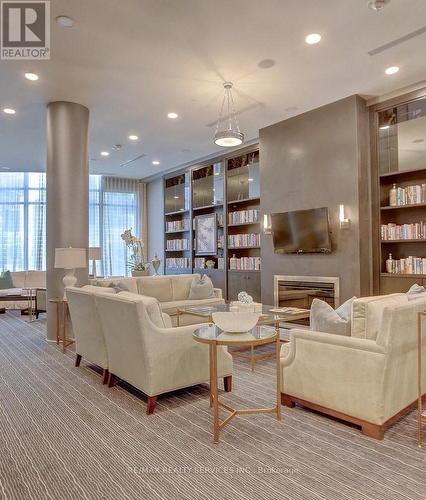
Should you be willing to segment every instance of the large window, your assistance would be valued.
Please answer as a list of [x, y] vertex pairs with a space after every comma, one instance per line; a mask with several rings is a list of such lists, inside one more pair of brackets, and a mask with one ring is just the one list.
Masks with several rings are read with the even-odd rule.
[[[0, 270], [20, 271], [25, 270], [46, 270], [46, 178], [44, 173], [0, 173]], [[127, 263], [130, 257], [120, 236], [125, 229], [132, 228], [135, 235], [140, 236], [141, 224], [141, 184], [135, 180], [98, 176], [90, 176], [89, 189], [89, 246], [101, 246], [103, 253], [103, 258], [96, 268], [106, 276], [128, 275]]]

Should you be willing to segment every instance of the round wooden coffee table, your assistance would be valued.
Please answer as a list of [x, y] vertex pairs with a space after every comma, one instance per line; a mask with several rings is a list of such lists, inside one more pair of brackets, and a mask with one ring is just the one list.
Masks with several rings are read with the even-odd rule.
[[[210, 394], [210, 406], [213, 407], [213, 442], [218, 444], [220, 432], [235, 416], [243, 414], [268, 413], [276, 413], [277, 420], [281, 420], [281, 382], [280, 355], [281, 347], [279, 329], [270, 327], [260, 326], [255, 327], [247, 333], [228, 333], [224, 332], [217, 326], [213, 324], [206, 324], [195, 330], [193, 336], [195, 341], [209, 345]], [[218, 396], [217, 351], [217, 346], [240, 347], [255, 347], [268, 344], [275, 341], [276, 345], [276, 402], [275, 406], [267, 408], [236, 409], [220, 401]], [[219, 407], [220, 407], [230, 412], [229, 416], [221, 422], [219, 418]]]

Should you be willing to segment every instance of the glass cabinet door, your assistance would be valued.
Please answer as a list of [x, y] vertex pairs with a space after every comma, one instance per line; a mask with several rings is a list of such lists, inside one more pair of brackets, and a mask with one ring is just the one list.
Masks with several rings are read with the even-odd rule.
[[223, 165], [222, 162], [200, 168], [193, 171], [193, 208], [209, 207], [223, 204]]
[[380, 175], [419, 169], [426, 168], [426, 97], [412, 102], [394, 107], [378, 113], [378, 143], [379, 171]]
[[228, 171], [227, 188], [228, 202], [259, 198], [260, 196], [260, 185], [259, 152], [258, 151], [235, 158], [228, 161]]
[[181, 175], [165, 180], [165, 210], [166, 214], [171, 213], [189, 211], [190, 203], [190, 179], [189, 172]]

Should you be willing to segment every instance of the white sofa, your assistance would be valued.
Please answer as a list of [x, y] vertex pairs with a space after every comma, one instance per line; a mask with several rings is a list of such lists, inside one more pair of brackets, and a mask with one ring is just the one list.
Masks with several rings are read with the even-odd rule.
[[[290, 343], [282, 347], [281, 361], [282, 371], [282, 403], [290, 407], [299, 404], [355, 424], [361, 427], [363, 434], [379, 439], [383, 438], [386, 429], [414, 406], [417, 396], [417, 313], [426, 310], [426, 297], [409, 301], [405, 294], [396, 294], [388, 296], [363, 298], [355, 300], [352, 307], [351, 337], [327, 333], [295, 329], [290, 332]], [[426, 393], [426, 370], [423, 370], [422, 393]], [[426, 341], [423, 345], [423, 359], [426, 359]]]
[[[162, 313], [158, 301], [154, 298], [126, 292], [116, 294], [95, 294], [95, 301], [105, 338], [110, 376], [110, 387], [112, 383], [112, 377], [117, 376], [140, 390], [148, 396], [147, 414], [151, 414], [154, 411], [158, 395], [209, 381], [209, 355], [207, 346], [195, 342], [192, 336], [196, 325], [173, 328], [167, 315]], [[225, 389], [230, 391], [232, 371], [232, 357], [224, 347], [218, 351], [218, 376], [225, 379]]]
[[[159, 301], [162, 311], [166, 313], [172, 317], [173, 325], [177, 324], [176, 317], [177, 309], [181, 307], [201, 305], [211, 305], [224, 303], [221, 289], [214, 288], [214, 295], [212, 298], [197, 300], [190, 300], [189, 296], [192, 280], [196, 277], [200, 277], [200, 274], [186, 274], [182, 275], [176, 275], [145, 277], [121, 278], [94, 280], [93, 285], [107, 287], [118, 286], [132, 293], [138, 294], [155, 298]], [[200, 321], [195, 316], [182, 315], [179, 319], [179, 326], [193, 324]]]
[[19, 296], [23, 294], [23, 290], [27, 288], [36, 289], [36, 316], [39, 312], [46, 311], [46, 271], [23, 271], [21, 272], [11, 272], [13, 288], [10, 289], [0, 290], [0, 295], [1, 299], [0, 304], [0, 308], [3, 308], [13, 310], [24, 310], [28, 308], [28, 302], [26, 299], [22, 300], [8, 300], [8, 296]]

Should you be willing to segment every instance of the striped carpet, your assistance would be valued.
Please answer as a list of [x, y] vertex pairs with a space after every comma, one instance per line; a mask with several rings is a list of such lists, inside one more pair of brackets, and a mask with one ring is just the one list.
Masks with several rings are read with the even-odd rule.
[[[148, 417], [145, 413], [145, 399], [120, 387], [109, 389], [102, 385], [100, 376], [83, 363], [81, 369], [74, 368], [72, 352], [65, 356], [54, 346], [44, 342], [45, 326], [43, 321], [28, 323], [26, 318], [8, 313], [0, 316], [0, 499], [7, 499], [222, 499], [361, 500], [365, 499], [390, 500], [411, 499], [422, 500], [426, 499], [426, 451], [417, 449], [415, 438], [415, 412], [393, 427], [382, 442], [363, 437], [356, 429], [303, 409], [283, 409], [284, 419], [280, 424], [270, 415], [240, 416], [224, 430], [219, 446], [211, 442], [207, 387], [200, 386], [161, 397], [155, 414]], [[255, 374], [251, 373], [246, 362], [235, 360], [234, 393], [222, 395], [226, 400], [240, 406], [269, 405], [274, 397], [273, 360], [261, 361]]]

